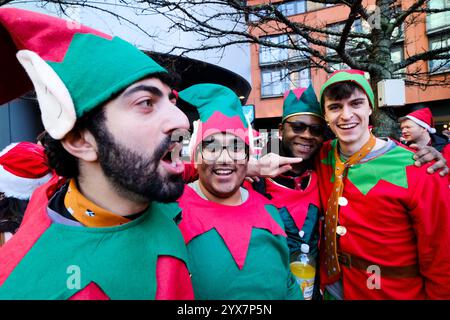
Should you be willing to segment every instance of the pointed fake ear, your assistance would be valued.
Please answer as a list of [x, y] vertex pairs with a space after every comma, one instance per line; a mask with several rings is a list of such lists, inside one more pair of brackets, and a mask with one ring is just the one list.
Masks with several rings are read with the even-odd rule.
[[17, 53], [17, 58], [26, 71], [34, 86], [41, 111], [41, 116], [44, 127], [53, 139], [61, 140], [74, 126], [76, 121], [76, 114], [72, 98], [67, 88], [55, 71], [39, 56], [35, 52], [27, 50], [22, 50]]

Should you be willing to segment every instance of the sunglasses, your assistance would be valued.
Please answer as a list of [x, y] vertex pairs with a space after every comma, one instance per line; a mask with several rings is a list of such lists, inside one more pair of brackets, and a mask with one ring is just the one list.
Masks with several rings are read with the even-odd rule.
[[317, 137], [323, 136], [325, 132], [325, 126], [323, 125], [317, 124], [309, 125], [305, 123], [298, 121], [293, 122], [287, 121], [284, 122], [287, 123], [291, 126], [293, 132], [297, 134], [300, 134], [304, 132], [308, 129], [309, 129], [310, 134]]

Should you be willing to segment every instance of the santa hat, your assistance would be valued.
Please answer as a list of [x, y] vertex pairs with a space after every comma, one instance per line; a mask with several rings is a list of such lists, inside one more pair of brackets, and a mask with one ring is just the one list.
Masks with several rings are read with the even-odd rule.
[[283, 106], [283, 111], [282, 120], [283, 122], [290, 117], [303, 114], [312, 115], [323, 119], [320, 108], [320, 105], [318, 101], [312, 85], [308, 86], [310, 87], [304, 88], [298, 88], [291, 90], [286, 91], [284, 95]]
[[53, 175], [47, 163], [47, 159], [42, 146], [28, 142], [21, 142], [19, 143], [14, 143], [8, 146], [0, 152], [0, 192], [2, 192], [8, 197], [12, 197], [20, 199], [29, 199], [34, 190], [41, 185], [46, 183]]
[[368, 98], [371, 108], [374, 109], [375, 105], [374, 100], [375, 102], [374, 94], [370, 84], [365, 75], [365, 72], [360, 70], [354, 69], [349, 69], [345, 70], [340, 70], [336, 71], [332, 74], [322, 87], [320, 93], [320, 101], [322, 109], [322, 113], [324, 113], [324, 97], [323, 92], [329, 87], [337, 83], [347, 82], [351, 82], [355, 84], [365, 93]]
[[427, 129], [428, 132], [433, 134], [436, 133], [436, 129], [432, 127], [434, 126], [433, 117], [430, 109], [428, 108], [423, 108], [412, 112], [405, 116], [399, 119], [401, 121], [407, 120], [408, 119], [414, 122], [420, 126], [426, 129]]
[[0, 8], [0, 70], [0, 105], [22, 95], [34, 87], [40, 107], [42, 120], [45, 128], [54, 139], [62, 139], [74, 126], [76, 119], [96, 107], [101, 105], [133, 83], [151, 74], [167, 71], [145, 54], [129, 43], [117, 37], [113, 37], [82, 25], [76, 25], [72, 22], [43, 14], [15, 8]]
[[243, 112], [241, 102], [238, 96], [230, 89], [222, 85], [206, 83], [194, 85], [179, 92], [179, 98], [184, 101], [197, 108], [199, 115], [199, 120], [195, 126], [190, 147], [191, 160], [194, 160], [194, 153], [200, 142], [210, 135], [220, 132], [233, 134], [240, 138], [250, 146], [252, 153], [253, 143], [253, 130]]

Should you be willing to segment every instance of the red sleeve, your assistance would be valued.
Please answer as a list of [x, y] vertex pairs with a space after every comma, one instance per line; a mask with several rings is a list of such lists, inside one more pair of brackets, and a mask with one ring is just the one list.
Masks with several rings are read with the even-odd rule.
[[156, 273], [157, 281], [157, 290], [155, 298], [157, 300], [194, 300], [194, 294], [190, 275], [184, 262], [176, 258], [169, 256], [159, 256], [157, 263]]
[[194, 166], [194, 163], [190, 162], [184, 162], [184, 166], [183, 179], [186, 184], [194, 181], [198, 179], [198, 173]]
[[[407, 167], [409, 188], [413, 200], [410, 206], [413, 227], [415, 231], [417, 239], [419, 266], [420, 272], [424, 279], [426, 295], [428, 299], [450, 299], [450, 191], [447, 178], [435, 174], [431, 175], [417, 168]], [[416, 175], [415, 179], [409, 179], [412, 175]]]

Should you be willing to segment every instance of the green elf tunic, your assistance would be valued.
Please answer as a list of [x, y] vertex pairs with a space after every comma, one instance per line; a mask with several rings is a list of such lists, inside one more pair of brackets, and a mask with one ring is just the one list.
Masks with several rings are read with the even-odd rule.
[[50, 182], [36, 190], [27, 209], [23, 223], [14, 237], [0, 249], [0, 299], [193, 299], [192, 288], [185, 263], [187, 255], [182, 237], [174, 221], [166, 216], [168, 210], [173, 217], [179, 212], [172, 211], [178, 207], [152, 202], [146, 213], [131, 222], [115, 227], [92, 228], [58, 223], [51, 219], [47, 205], [49, 198], [60, 185], [62, 181], [55, 176]]

